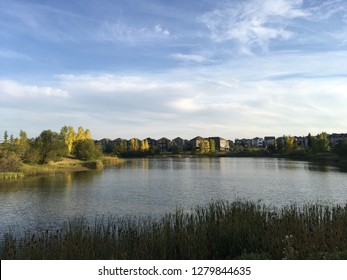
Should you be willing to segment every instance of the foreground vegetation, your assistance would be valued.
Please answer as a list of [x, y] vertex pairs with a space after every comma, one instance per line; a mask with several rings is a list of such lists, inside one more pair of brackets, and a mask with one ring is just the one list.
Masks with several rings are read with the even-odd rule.
[[272, 209], [256, 203], [239, 201], [235, 202], [216, 201], [204, 207], [197, 207], [187, 212], [178, 208], [174, 214], [168, 214], [159, 220], [150, 217], [144, 218], [131, 217], [98, 219], [92, 227], [83, 219], [77, 219], [64, 224], [59, 230], [49, 230], [38, 233], [28, 233], [20, 238], [13, 233], [4, 234], [0, 246], [0, 259], [7, 259], [347, 259], [347, 207], [311, 204], [300, 207], [293, 205], [279, 209]]

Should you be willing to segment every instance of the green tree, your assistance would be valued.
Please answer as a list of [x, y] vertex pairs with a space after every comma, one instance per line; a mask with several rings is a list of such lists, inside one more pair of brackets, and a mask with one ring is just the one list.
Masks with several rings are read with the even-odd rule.
[[40, 157], [39, 163], [44, 164], [49, 162], [50, 161], [57, 161], [61, 160], [61, 157], [67, 155], [68, 151], [67, 147], [64, 141], [59, 135], [59, 134], [50, 130], [44, 130], [40, 135], [40, 136], [35, 139], [34, 147], [38, 149]]
[[5, 149], [1, 149], [0, 152], [0, 172], [12, 172], [17, 171], [18, 168], [21, 163], [21, 161], [17, 154], [15, 152], [6, 150]]
[[347, 140], [346, 140], [339, 142], [334, 148], [334, 152], [338, 154], [341, 157], [347, 158]]
[[172, 153], [175, 154], [179, 154], [180, 150], [178, 146], [175, 144], [172, 146]]
[[7, 144], [8, 142], [8, 134], [7, 130], [5, 130], [4, 135], [3, 139], [4, 137], [4, 144]]
[[102, 155], [101, 147], [95, 144], [93, 140], [89, 139], [85, 140], [79, 140], [75, 142], [73, 149], [73, 155], [78, 159], [86, 161], [99, 159], [103, 156]]
[[327, 133], [323, 132], [316, 136], [317, 139], [318, 151], [323, 153], [325, 152], [329, 152], [330, 150], [330, 142]]
[[295, 142], [295, 138], [290, 136], [283, 136], [284, 146], [284, 150], [287, 152], [294, 151], [296, 148]]
[[216, 151], [215, 142], [213, 139], [210, 139], [209, 142], [210, 149], [210, 153], [215, 154]]

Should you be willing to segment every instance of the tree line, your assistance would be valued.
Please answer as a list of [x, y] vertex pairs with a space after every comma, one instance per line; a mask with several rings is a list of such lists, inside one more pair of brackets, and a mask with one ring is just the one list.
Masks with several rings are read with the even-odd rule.
[[101, 147], [94, 142], [91, 137], [91, 133], [89, 129], [84, 130], [83, 127], [78, 127], [77, 133], [72, 126], [63, 126], [59, 133], [51, 130], [44, 130], [35, 138], [28, 138], [26, 132], [20, 129], [19, 136], [15, 138], [13, 135], [9, 136], [7, 131], [4, 132], [3, 141], [0, 146], [0, 172], [5, 172], [16, 171], [21, 163], [32, 164], [46, 164], [52, 161], [60, 161], [62, 157], [71, 156], [84, 161], [98, 159], [102, 156]]

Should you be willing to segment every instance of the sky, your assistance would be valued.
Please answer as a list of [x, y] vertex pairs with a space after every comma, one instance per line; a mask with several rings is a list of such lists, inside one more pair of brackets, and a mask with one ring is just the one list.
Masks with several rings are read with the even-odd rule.
[[323, 132], [332, 133], [347, 132], [347, 0], [340, 0], [165, 0], [0, 0], [0, 139], [5, 130], [17, 137], [21, 128], [31, 137], [36, 137], [46, 128], [58, 132], [63, 125], [91, 129], [93, 139], [112, 138], [180, 137], [190, 139], [198, 135], [204, 137], [220, 136], [227, 139], [290, 135], [298, 136]]

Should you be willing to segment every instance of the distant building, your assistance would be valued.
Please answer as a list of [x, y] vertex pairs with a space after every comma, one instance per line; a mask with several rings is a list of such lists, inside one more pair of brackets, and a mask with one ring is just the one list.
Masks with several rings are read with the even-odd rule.
[[157, 140], [156, 140], [152, 138], [149, 137], [143, 140], [147, 140], [148, 144], [150, 149], [156, 147], [157, 147]]
[[219, 137], [209, 137], [209, 139], [213, 140], [215, 143], [215, 150], [218, 151], [229, 151], [230, 148], [229, 141], [223, 138]]
[[263, 147], [263, 138], [257, 137], [255, 138], [254, 138], [250, 141], [252, 141], [251, 144], [253, 147]]
[[276, 138], [273, 136], [265, 136], [264, 139], [264, 144], [263, 144], [265, 148], [270, 146], [274, 146], [276, 142]]
[[339, 142], [347, 140], [347, 133], [343, 133], [337, 134], [338, 133], [334, 133], [329, 136], [330, 143], [332, 147], [335, 147]]
[[198, 136], [194, 138], [189, 141], [190, 143], [191, 149], [194, 151], [196, 151], [200, 149], [200, 143], [206, 140], [206, 139], [199, 136]]
[[171, 151], [175, 146], [178, 150], [179, 151], [183, 151], [183, 150], [188, 148], [189, 146], [189, 141], [181, 138], [179, 137], [177, 137], [171, 141], [170, 147]]
[[167, 138], [164, 137], [157, 140], [157, 146], [160, 151], [165, 152], [169, 151], [170, 150], [170, 146], [171, 140]]

